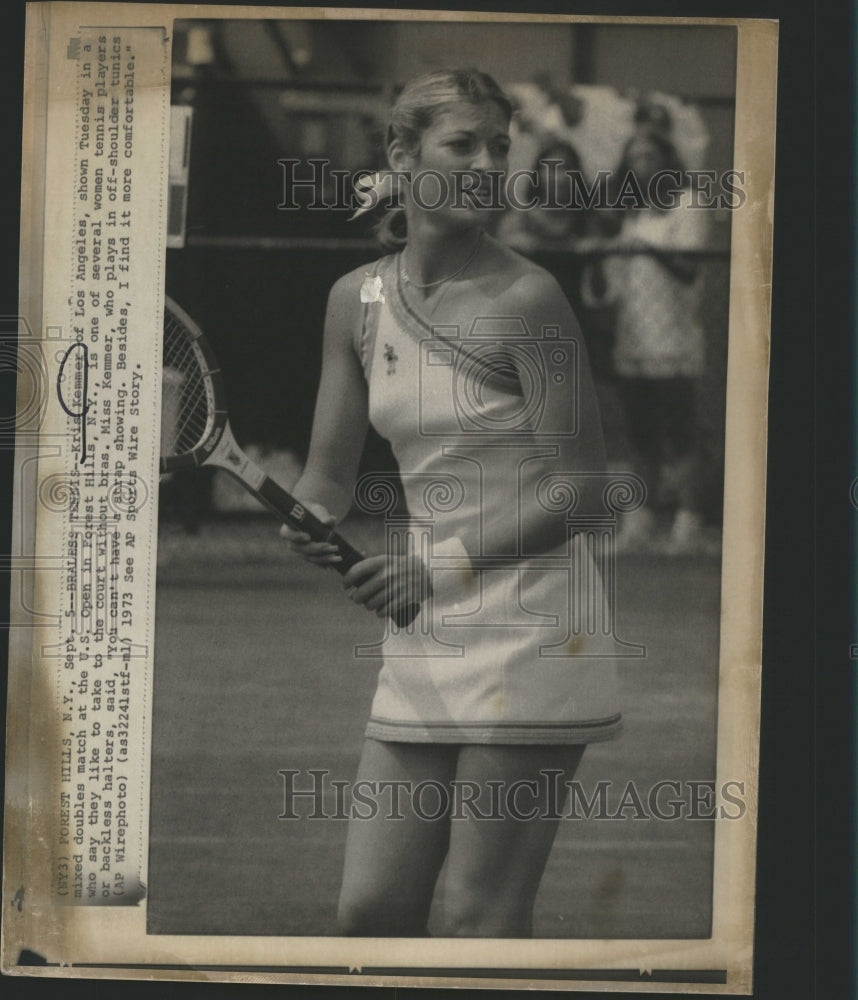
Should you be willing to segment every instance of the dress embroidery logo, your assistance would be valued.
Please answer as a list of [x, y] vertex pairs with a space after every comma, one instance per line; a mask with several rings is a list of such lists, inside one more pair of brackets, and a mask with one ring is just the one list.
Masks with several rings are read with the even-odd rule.
[[385, 343], [384, 357], [387, 362], [387, 374], [390, 375], [395, 374], [396, 370], [395, 364], [399, 359], [394, 350], [393, 346], [387, 343]]

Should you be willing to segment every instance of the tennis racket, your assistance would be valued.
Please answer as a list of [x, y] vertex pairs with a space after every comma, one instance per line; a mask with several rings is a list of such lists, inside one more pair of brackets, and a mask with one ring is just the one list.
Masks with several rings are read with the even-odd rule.
[[[343, 561], [331, 565], [342, 575], [366, 557], [337, 532], [319, 520], [248, 457], [237, 444], [229, 425], [222, 377], [216, 358], [202, 331], [192, 318], [169, 297], [165, 297], [162, 381], [163, 387], [160, 472], [165, 473], [207, 465], [224, 469], [282, 521], [308, 534], [316, 541], [323, 541], [336, 546]], [[391, 617], [400, 628], [409, 625], [420, 610], [420, 604], [412, 603], [396, 610]]]

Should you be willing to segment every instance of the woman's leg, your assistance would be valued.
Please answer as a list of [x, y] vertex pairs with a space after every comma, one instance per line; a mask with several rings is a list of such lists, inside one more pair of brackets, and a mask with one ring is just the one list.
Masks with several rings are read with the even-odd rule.
[[414, 811], [413, 792], [423, 782], [439, 782], [446, 790], [455, 773], [458, 747], [449, 745], [394, 743], [366, 739], [353, 792], [376, 804], [376, 813], [367, 819], [373, 808], [353, 798], [338, 916], [342, 934], [368, 936], [424, 936], [436, 880], [447, 852], [449, 836], [449, 810], [433, 820], [441, 797], [430, 783], [424, 786]]
[[[538, 888], [555, 837], [566, 796], [563, 782], [572, 779], [584, 751], [585, 746], [495, 746], [469, 745], [461, 746], [456, 778], [460, 788], [473, 787], [483, 790], [473, 809], [460, 809], [461, 816], [452, 819], [445, 891], [445, 934], [452, 936], [499, 937], [529, 937], [532, 933], [532, 912]], [[495, 782], [495, 801], [490, 803], [489, 782]], [[554, 788], [561, 790], [559, 800], [555, 801]], [[554, 778], [544, 772], [562, 772]]]
[[699, 476], [697, 412], [696, 399], [696, 380], [686, 377], [677, 377], [666, 381], [662, 402], [666, 458], [674, 465], [677, 500], [679, 508], [696, 511], [699, 507], [699, 488], [697, 480]]
[[621, 516], [615, 550], [619, 552], [641, 549], [648, 545], [655, 528], [654, 510], [656, 505], [660, 464], [659, 429], [655, 419], [652, 395], [653, 379], [625, 376], [619, 382], [627, 435], [632, 454], [633, 471], [644, 481], [646, 492], [646, 500], [642, 506]]
[[700, 484], [700, 463], [699, 459], [696, 402], [696, 384], [693, 378], [679, 377], [669, 380], [664, 396], [664, 417], [666, 452], [672, 469], [676, 506], [668, 547], [674, 552], [694, 552], [698, 546], [702, 527]]
[[663, 432], [658, 404], [659, 398], [658, 384], [660, 380], [643, 377], [629, 377], [621, 379], [620, 384], [628, 438], [632, 451], [635, 470], [645, 482], [650, 504], [656, 499], [660, 471], [663, 459]]

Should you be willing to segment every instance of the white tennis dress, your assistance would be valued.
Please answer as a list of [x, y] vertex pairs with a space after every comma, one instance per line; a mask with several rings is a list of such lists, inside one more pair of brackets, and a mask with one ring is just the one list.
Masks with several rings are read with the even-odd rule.
[[[613, 638], [605, 634], [605, 597], [600, 573], [581, 535], [568, 540], [563, 511], [551, 506], [548, 476], [559, 472], [556, 453], [528, 429], [533, 422], [516, 369], [501, 364], [490, 333], [510, 336], [510, 321], [486, 319], [488, 336], [475, 351], [454, 328], [431, 327], [404, 299], [397, 254], [377, 261], [363, 285], [364, 321], [356, 345], [369, 387], [369, 417], [375, 429], [389, 441], [400, 468], [410, 519], [406, 524], [388, 521], [388, 545], [415, 544], [430, 567], [433, 592], [411, 627], [400, 629], [391, 626], [382, 644], [358, 650], [358, 655], [384, 656], [366, 735], [383, 741], [521, 744], [585, 743], [613, 738], [620, 730]], [[525, 516], [553, 519], [562, 543], [547, 553], [527, 555], [518, 526]], [[482, 556], [510, 556], [501, 567]]]

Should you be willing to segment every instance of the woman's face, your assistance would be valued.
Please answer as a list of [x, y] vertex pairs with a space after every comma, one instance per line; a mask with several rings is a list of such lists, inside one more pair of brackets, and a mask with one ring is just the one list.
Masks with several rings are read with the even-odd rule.
[[423, 132], [419, 151], [415, 156], [402, 156], [403, 164], [396, 169], [407, 169], [412, 171], [411, 199], [419, 209], [436, 212], [445, 219], [470, 226], [484, 214], [488, 206], [500, 207], [501, 176], [496, 174], [493, 180], [490, 171], [506, 172], [510, 142], [508, 119], [502, 109], [492, 100], [474, 104], [462, 101], [443, 112]]
[[659, 146], [650, 139], [645, 137], [640, 137], [633, 140], [627, 149], [626, 158], [629, 169], [634, 173], [639, 183], [646, 185], [656, 173], [665, 168], [665, 159]]

